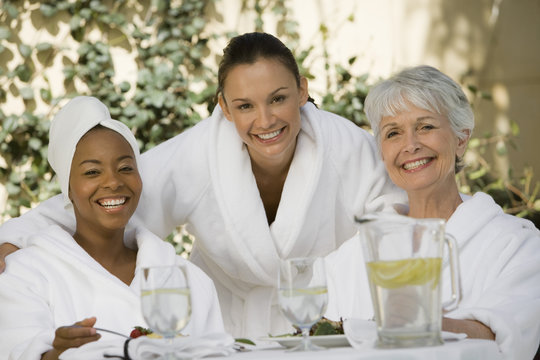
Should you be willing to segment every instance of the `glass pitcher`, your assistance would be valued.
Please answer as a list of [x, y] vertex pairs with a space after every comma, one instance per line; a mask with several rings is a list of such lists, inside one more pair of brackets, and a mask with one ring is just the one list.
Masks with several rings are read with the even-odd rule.
[[[457, 307], [460, 297], [460, 289], [457, 245], [453, 238], [445, 234], [445, 221], [441, 219], [418, 219], [392, 214], [368, 215], [356, 221], [361, 224], [359, 234], [363, 248], [377, 328], [377, 337], [376, 346], [382, 348], [433, 346], [442, 344], [441, 331], [443, 309], [449, 311]], [[452, 298], [448, 301], [441, 303], [441, 272], [443, 261], [443, 247], [445, 243], [448, 247], [448, 257], [451, 273]]]

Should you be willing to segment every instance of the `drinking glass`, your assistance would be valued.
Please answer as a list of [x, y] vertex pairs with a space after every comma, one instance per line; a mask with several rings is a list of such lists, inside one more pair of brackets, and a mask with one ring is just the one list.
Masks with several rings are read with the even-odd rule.
[[278, 280], [278, 297], [281, 310], [284, 315], [292, 324], [301, 329], [302, 335], [302, 340], [300, 344], [288, 351], [311, 351], [325, 349], [310, 342], [309, 333], [311, 328], [315, 323], [321, 319], [326, 310], [328, 299], [324, 261], [322, 258], [292, 258], [294, 259], [282, 260], [281, 263]]
[[190, 320], [191, 314], [191, 303], [190, 290], [188, 282], [186, 269], [184, 265], [174, 265], [170, 266], [161, 266], [147, 267], [142, 269], [141, 283], [141, 297], [142, 313], [145, 320], [152, 331], [162, 336], [167, 340], [169, 347], [169, 352], [159, 359], [165, 359], [170, 360], [175, 359], [171, 346], [174, 338], [177, 335], [184, 329]]

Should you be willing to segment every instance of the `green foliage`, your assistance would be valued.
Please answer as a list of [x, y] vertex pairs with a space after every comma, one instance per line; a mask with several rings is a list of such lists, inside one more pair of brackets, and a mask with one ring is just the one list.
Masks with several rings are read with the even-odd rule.
[[[96, 96], [108, 106], [113, 117], [127, 124], [134, 132], [144, 151], [190, 127], [201, 119], [196, 107], [205, 104], [207, 109], [212, 109], [215, 89], [214, 71], [203, 63], [202, 59], [209, 54], [208, 42], [211, 36], [202, 35], [206, 25], [205, 10], [214, 0], [187, 0], [175, 2], [160, 0], [142, 2], [86, 0], [73, 2], [65, 0], [42, 2], [38, 6], [27, 1], [4, 1], [4, 11], [0, 13], [0, 56], [13, 59], [12, 48], [20, 53], [20, 62], [7, 66], [3, 60], [0, 70], [0, 102], [6, 102], [6, 94], [23, 101], [25, 112], [6, 114], [0, 111], [1, 126], [0, 131], [0, 157], [4, 158], [6, 164], [0, 164], [0, 178], [8, 191], [7, 216], [18, 216], [21, 210], [60, 191], [55, 182], [51, 182], [52, 174], [46, 159], [49, 122], [62, 98], [69, 98], [79, 94]], [[115, 80], [116, 72], [111, 53], [113, 46], [136, 54], [137, 78], [133, 88], [129, 82]], [[33, 46], [23, 43], [17, 32], [24, 16], [45, 24], [42, 29], [54, 37], [55, 43], [44, 42]], [[60, 98], [55, 98], [46, 72], [60, 58], [62, 63], [63, 83], [66, 91]], [[50, 107], [50, 113], [42, 114], [35, 111], [37, 97]], [[69, 24], [69, 39], [56, 36], [61, 24]], [[66, 45], [67, 39], [77, 44], [75, 60], [73, 49]], [[103, 36], [96, 42], [94, 32], [99, 31]], [[43, 71], [35, 70], [42, 67]]]

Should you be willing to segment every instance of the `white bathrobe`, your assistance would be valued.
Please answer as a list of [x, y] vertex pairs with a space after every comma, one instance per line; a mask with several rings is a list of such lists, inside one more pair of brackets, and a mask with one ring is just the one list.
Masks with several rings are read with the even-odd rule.
[[[449, 318], [478, 320], [490, 328], [496, 334], [496, 340], [505, 359], [518, 360], [532, 359], [538, 347], [540, 339], [540, 231], [529, 221], [505, 214], [488, 194], [478, 193], [472, 197], [461, 195], [464, 200], [447, 222], [446, 231], [457, 239], [459, 251], [459, 260], [462, 290], [462, 297], [458, 309], [444, 315]], [[373, 312], [366, 272], [359, 238], [353, 238], [326, 258], [329, 281], [329, 307], [326, 316], [332, 319], [350, 317], [368, 319], [373, 316]], [[443, 268], [442, 295], [443, 300], [450, 299], [450, 272], [447, 265]]]
[[[189, 223], [188, 229], [197, 239], [190, 259], [205, 271], [215, 283], [227, 331], [236, 336], [253, 337], [290, 331], [291, 327], [277, 308], [276, 290], [279, 258], [306, 256], [324, 256], [337, 248], [355, 233], [353, 216], [380, 210], [387, 204], [396, 201], [396, 197], [406, 198], [389, 182], [383, 163], [378, 160], [378, 151], [372, 136], [351, 122], [338, 116], [318, 109], [309, 102], [301, 110], [301, 128], [294, 158], [285, 183], [275, 221], [269, 226], [251, 167], [249, 155], [233, 124], [226, 119], [218, 105], [210, 117], [190, 129], [143, 154], [140, 166], [144, 187], [136, 215], [153, 232], [164, 238], [178, 225]], [[5, 224], [0, 228], [0, 241], [17, 242], [33, 225], [31, 219], [37, 224], [57, 221], [72, 229], [74, 223], [57, 202], [47, 201], [26, 215]]]
[[[129, 286], [107, 271], [77, 244], [70, 235], [57, 226], [53, 225], [30, 239], [30, 245], [7, 258], [7, 271], [0, 275], [0, 359], [38, 360], [44, 352], [51, 350], [56, 328], [68, 325], [92, 316], [98, 317], [95, 326], [119, 332], [128, 336], [135, 326], [149, 327], [141, 315], [139, 269], [144, 266], [186, 263], [192, 298], [192, 319], [183, 332], [185, 334], [199, 335], [211, 332], [223, 332], [224, 330], [216, 292], [212, 282], [200, 269], [175, 254], [174, 248], [146, 230], [139, 230], [136, 236], [138, 249], [135, 277]], [[103, 332], [101, 339], [112, 339], [118, 336]]]

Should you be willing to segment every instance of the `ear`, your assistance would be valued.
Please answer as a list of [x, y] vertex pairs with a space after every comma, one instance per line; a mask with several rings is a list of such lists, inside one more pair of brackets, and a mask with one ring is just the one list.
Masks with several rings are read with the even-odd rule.
[[223, 94], [219, 94], [218, 98], [218, 102], [227, 120], [232, 121], [232, 118], [227, 104], [223, 96]]
[[299, 96], [299, 107], [301, 107], [306, 104], [307, 101], [309, 96], [308, 93], [308, 79], [303, 76], [300, 77]]
[[461, 130], [461, 132], [466, 135], [464, 138], [458, 138], [458, 142], [456, 151], [456, 155], [461, 158], [464, 154], [470, 137], [470, 131], [469, 129]]

